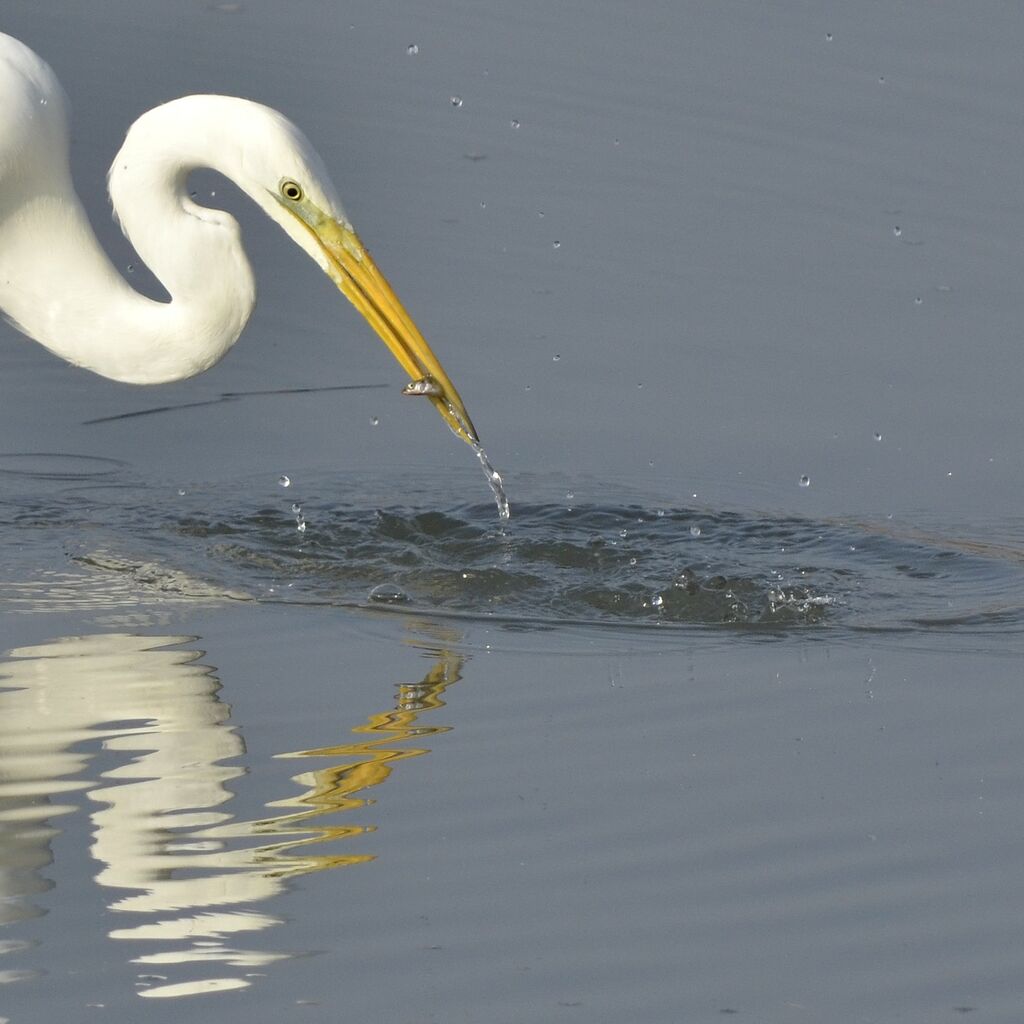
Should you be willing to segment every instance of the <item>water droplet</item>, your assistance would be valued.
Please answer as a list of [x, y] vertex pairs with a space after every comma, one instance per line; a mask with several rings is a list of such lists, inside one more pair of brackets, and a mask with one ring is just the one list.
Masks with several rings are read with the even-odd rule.
[[620, 146], [620, 140], [616, 137], [613, 141], [613, 145], [616, 147]]
[[630, 566], [635, 566], [637, 563], [637, 559], [634, 557], [630, 557], [629, 562]]
[[552, 362], [557, 362], [561, 360], [561, 355], [559, 354], [554, 354], [552, 358]]
[[902, 229], [899, 225], [893, 226], [893, 233], [895, 237], [901, 237], [902, 233]]
[[878, 83], [884, 85], [886, 80], [884, 76], [879, 76]]
[[211, 198], [216, 197], [216, 193], [217, 194], [215, 190], [211, 190], [210, 195]]
[[917, 305], [921, 305], [923, 303], [923, 299], [919, 296], [917, 296], [914, 301], [916, 306]]
[[663, 606], [664, 602], [663, 596], [660, 594], [655, 594], [652, 598], [651, 602], [652, 606], [656, 608], [660, 608]]
[[657, 509], [656, 512], [656, 516], [660, 518], [663, 518], [666, 514], [664, 509]]
[[519, 129], [521, 126], [521, 122], [517, 119], [513, 118], [510, 122], [511, 128], [515, 129]]
[[877, 442], [882, 442], [883, 436], [881, 432], [876, 431], [873, 436]]
[[419, 48], [417, 44], [413, 43], [407, 46], [407, 55], [412, 56], [418, 54]]
[[198, 192], [194, 190], [190, 192], [190, 197], [195, 200], [198, 196]]
[[700, 526], [696, 525], [692, 525], [689, 529], [690, 535], [695, 538], [702, 536], [702, 530]]
[[40, 97], [40, 105], [44, 106], [48, 105], [48, 98], [44, 97]]
[[290, 486], [291, 482], [290, 478], [286, 475], [280, 475], [278, 482], [279, 486], [286, 488]]
[[487, 205], [486, 201], [481, 201], [479, 205], [481, 209], [486, 209]]
[[827, 32], [825, 36], [826, 40], [830, 42], [833, 41], [833, 35], [831, 32]]
[[296, 525], [297, 532], [303, 533], [306, 531], [307, 525], [304, 520], [299, 520]]
[[811, 482], [809, 476], [803, 474], [799, 479], [799, 486], [803, 488], [809, 487]]
[[620, 538], [626, 538], [628, 535], [628, 531], [624, 529], [621, 529], [618, 534]]
[[531, 391], [531, 385], [528, 384], [524, 386], [524, 390], [528, 392], [529, 391]]
[[570, 491], [571, 492], [567, 492], [565, 496], [567, 500], [574, 500], [575, 496], [574, 492]]
[[187, 494], [187, 490], [179, 487], [178, 492], [177, 492], [179, 496], [184, 496]]
[[552, 244], [554, 249], [558, 249], [561, 247], [561, 243], [559, 240], [555, 240]]
[[301, 514], [302, 508], [299, 503], [293, 503], [291, 507], [292, 513], [297, 515]]
[[410, 600], [409, 596], [400, 588], [392, 584], [384, 583], [376, 586], [372, 588], [368, 595], [368, 600], [377, 603], [391, 604], [406, 603]]
[[379, 417], [373, 416], [370, 421], [371, 425], [375, 427], [379, 425]]
[[636, 384], [638, 390], [641, 389], [643, 389], [644, 385], [643, 384], [638, 382], [637, 385]]
[[459, 95], [454, 95], [450, 97], [450, 102], [452, 106], [456, 108], [460, 108], [463, 104], [463, 100]]
[[543, 219], [546, 215], [544, 211], [538, 211], [538, 217]]
[[128, 264], [126, 270], [127, 268], [127, 273], [131, 274], [135, 272], [135, 268], [134, 264]]

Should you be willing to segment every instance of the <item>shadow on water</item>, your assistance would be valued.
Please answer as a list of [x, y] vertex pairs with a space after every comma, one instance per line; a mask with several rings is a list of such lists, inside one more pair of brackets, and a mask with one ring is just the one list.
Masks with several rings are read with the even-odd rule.
[[[394, 684], [393, 702], [332, 745], [275, 755], [302, 763], [292, 794], [259, 794], [270, 813], [247, 821], [231, 808], [244, 775], [253, 786], [241, 729], [219, 694], [220, 682], [190, 637], [107, 634], [65, 638], [14, 650], [0, 666], [0, 926], [11, 926], [16, 936], [0, 945], [8, 969], [0, 969], [2, 981], [27, 981], [45, 974], [46, 951], [16, 938], [19, 925], [81, 900], [48, 896], [61, 816], [84, 809], [89, 813], [94, 879], [104, 896], [111, 940], [127, 943], [125, 955], [138, 969], [137, 995], [147, 999], [248, 988], [256, 972], [299, 954], [269, 950], [254, 938], [284, 923], [264, 907], [297, 876], [374, 860], [362, 843], [352, 852], [347, 841], [372, 833], [374, 826], [349, 822], [343, 815], [370, 805], [365, 792], [383, 784], [401, 762], [430, 753], [424, 743], [448, 730], [428, 717], [443, 708], [445, 690], [460, 679], [461, 657], [413, 639], [434, 662], [421, 681]], [[429, 643], [446, 640], [433, 627]]]
[[[960, 536], [949, 528], [892, 520], [875, 523], [657, 505], [649, 502], [577, 504], [570, 493], [562, 501], [516, 502], [512, 522], [499, 525], [492, 503], [453, 504], [435, 481], [371, 482], [342, 478], [300, 484], [284, 477], [178, 488], [143, 485], [115, 462], [74, 463], [73, 457], [9, 456], [0, 462], [5, 492], [0, 524], [9, 551], [24, 547], [17, 538], [46, 529], [61, 539], [65, 560], [46, 579], [12, 568], [0, 595], [12, 609], [87, 601], [93, 592], [110, 602], [122, 587], [128, 600], [136, 599], [140, 588], [165, 600], [239, 600], [396, 609], [538, 630], [582, 623], [617, 628], [715, 627], [766, 634], [835, 629], [905, 631], [1015, 632], [1024, 628], [1024, 553], [1019, 522], [981, 528], [983, 539]], [[476, 479], [456, 491], [475, 494]]]

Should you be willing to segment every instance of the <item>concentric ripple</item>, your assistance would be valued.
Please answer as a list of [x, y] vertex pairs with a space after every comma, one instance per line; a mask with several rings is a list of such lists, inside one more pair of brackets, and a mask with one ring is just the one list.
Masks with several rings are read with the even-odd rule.
[[0, 532], [8, 552], [21, 552], [19, 573], [27, 577], [35, 559], [30, 543], [42, 528], [60, 537], [65, 568], [87, 574], [95, 601], [98, 577], [123, 595], [126, 581], [140, 593], [167, 599], [232, 599], [403, 609], [546, 628], [576, 622], [628, 626], [714, 626], [779, 631], [836, 627], [897, 630], [1024, 631], [1024, 550], [1012, 539], [1022, 535], [1021, 523], [986, 529], [984, 541], [918, 522], [842, 522], [690, 507], [658, 507], [639, 502], [594, 504], [517, 500], [511, 523], [499, 524], [492, 503], [443, 505], [434, 482], [421, 491], [404, 482], [405, 505], [389, 503], [396, 486], [337, 480], [310, 487], [277, 487], [277, 478], [189, 488], [160, 488], [127, 480], [121, 474], [110, 480], [88, 476], [40, 489], [38, 478], [17, 489], [8, 476], [0, 512]]

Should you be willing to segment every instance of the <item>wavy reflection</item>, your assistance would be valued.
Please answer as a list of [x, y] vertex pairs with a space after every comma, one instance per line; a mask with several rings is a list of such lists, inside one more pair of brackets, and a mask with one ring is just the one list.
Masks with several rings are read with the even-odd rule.
[[[337, 851], [335, 843], [373, 830], [373, 826], [344, 823], [337, 815], [366, 805], [362, 792], [387, 780], [398, 763], [430, 752], [421, 742], [449, 727], [421, 722], [421, 716], [443, 707], [445, 690], [460, 679], [462, 659], [442, 646], [429, 645], [435, 663], [420, 682], [398, 684], [394, 704], [353, 729], [357, 741], [276, 755], [281, 758], [326, 760], [329, 764], [293, 776], [301, 791], [264, 804], [284, 812], [244, 821], [231, 814], [232, 782], [246, 774], [243, 739], [219, 693], [220, 682], [190, 637], [106, 634], [67, 638], [11, 651], [0, 673], [0, 928], [49, 913], [44, 895], [55, 884], [47, 876], [61, 815], [83, 808], [89, 813], [97, 883], [109, 893], [108, 908], [121, 915], [139, 915], [108, 933], [112, 939], [135, 942], [132, 962], [146, 966], [138, 993], [145, 997], [164, 997], [241, 988], [252, 983], [246, 973], [294, 955], [239, 945], [243, 935], [263, 932], [283, 922], [259, 908], [297, 875], [370, 861], [372, 854]], [[0, 954], [15, 959], [31, 954], [32, 946], [15, 938], [0, 942]], [[166, 971], [176, 965], [202, 966], [203, 977], [171, 978]], [[33, 976], [39, 972], [14, 966], [0, 972], [0, 984]]]

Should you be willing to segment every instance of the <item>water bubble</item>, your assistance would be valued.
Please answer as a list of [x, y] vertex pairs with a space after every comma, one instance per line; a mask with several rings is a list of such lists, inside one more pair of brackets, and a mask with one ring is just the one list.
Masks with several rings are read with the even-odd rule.
[[373, 416], [370, 421], [371, 425], [375, 427], [379, 425], [380, 421], [378, 416]]
[[873, 436], [876, 442], [882, 442], [883, 436], [881, 432], [876, 431]]
[[803, 474], [799, 479], [799, 486], [803, 488], [809, 487], [811, 482], [809, 476]]
[[392, 584], [383, 583], [372, 588], [368, 595], [368, 600], [375, 603], [392, 604], [407, 603], [410, 599], [408, 595], [400, 588]]
[[895, 237], [901, 237], [902, 233], [902, 229], [899, 225], [893, 226], [893, 233]]
[[554, 249], [558, 249], [561, 247], [561, 243], [559, 240], [555, 240], [552, 244]]
[[286, 488], [290, 486], [291, 482], [290, 478], [286, 475], [281, 475], [278, 480], [279, 486]]
[[514, 129], [519, 129], [521, 126], [521, 122], [517, 119], [513, 118], [510, 122], [510, 127]]
[[408, 55], [412, 56], [418, 54], [419, 48], [417, 44], [413, 43], [408, 45], [406, 51]]
[[690, 535], [695, 538], [702, 536], [702, 530], [700, 526], [696, 525], [692, 525], [689, 529]]
[[452, 95], [450, 98], [450, 102], [452, 106], [456, 108], [460, 108], [463, 104], [463, 100], [460, 96], [456, 95]]

